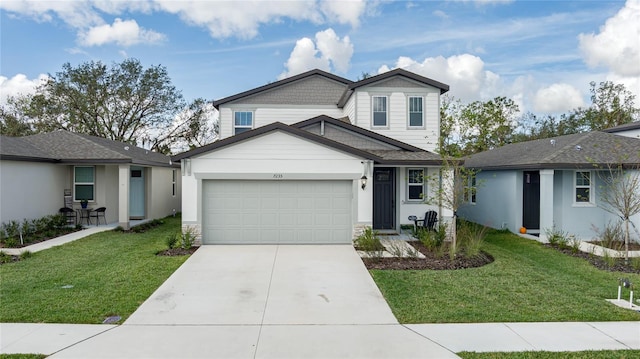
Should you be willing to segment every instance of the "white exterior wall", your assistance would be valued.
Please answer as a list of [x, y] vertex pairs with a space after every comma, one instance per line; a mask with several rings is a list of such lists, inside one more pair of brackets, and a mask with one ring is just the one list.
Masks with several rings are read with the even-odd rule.
[[274, 132], [190, 159], [183, 160], [184, 176], [182, 180], [183, 190], [182, 196], [183, 224], [200, 227], [202, 223], [202, 181], [209, 179], [283, 180], [352, 180], [354, 198], [352, 208], [354, 227], [359, 223], [372, 223], [372, 186], [368, 186], [364, 192], [360, 187], [359, 180], [363, 173], [362, 159], [280, 132]]
[[0, 224], [13, 220], [34, 219], [58, 213], [59, 209], [64, 206], [64, 190], [71, 179], [67, 167], [49, 163], [44, 163], [17, 161], [0, 161]]
[[345, 105], [343, 109], [343, 116], [347, 116], [350, 120], [352, 124], [356, 125], [356, 96], [351, 96]]
[[254, 111], [254, 129], [260, 127], [276, 122], [280, 122], [289, 125], [321, 115], [325, 115], [336, 118], [344, 117], [343, 111], [335, 106], [293, 106], [289, 105], [287, 108], [270, 105], [245, 105], [232, 104], [221, 106], [219, 110], [220, 122], [220, 139], [232, 136], [234, 123], [233, 116], [234, 111]]
[[[352, 97], [355, 97], [356, 117], [355, 125], [432, 152], [437, 148], [439, 132], [439, 106], [440, 90], [435, 88], [428, 88], [364, 87], [357, 90]], [[423, 108], [425, 120], [425, 129], [414, 129], [408, 127], [408, 96], [424, 96]], [[387, 96], [388, 128], [372, 127], [372, 113], [371, 96]]]
[[[397, 174], [397, 198], [396, 203], [399, 204], [396, 223], [402, 224], [414, 224], [414, 222], [408, 220], [408, 217], [413, 215], [418, 217], [418, 219], [423, 219], [426, 212], [432, 210], [439, 212], [439, 208], [437, 204], [427, 204], [426, 202], [431, 198], [435, 198], [438, 190], [437, 186], [428, 179], [426, 179], [427, 182], [426, 197], [424, 201], [408, 201], [408, 188], [407, 169], [412, 168], [421, 168], [414, 166], [400, 167], [396, 168]], [[443, 208], [438, 215], [438, 221], [443, 220], [447, 221], [452, 215], [452, 211]], [[438, 178], [439, 174], [439, 168], [427, 168], [427, 172], [425, 178]]]
[[[181, 204], [181, 180], [180, 169], [164, 167], [147, 168], [147, 174], [149, 174], [149, 187], [147, 190], [147, 206], [148, 212], [147, 217], [152, 219], [161, 218], [180, 212]], [[172, 172], [176, 170], [176, 194], [173, 196], [172, 179]]]

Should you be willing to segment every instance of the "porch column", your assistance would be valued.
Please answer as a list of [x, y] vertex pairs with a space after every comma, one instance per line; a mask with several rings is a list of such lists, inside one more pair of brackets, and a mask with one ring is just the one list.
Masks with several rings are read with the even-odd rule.
[[127, 165], [118, 165], [118, 189], [119, 187], [118, 196], [118, 219], [119, 225], [126, 230], [130, 228], [129, 215], [129, 185], [130, 167], [127, 163]]
[[554, 170], [547, 169], [543, 170], [540, 170], [540, 233], [539, 237], [542, 242], [548, 242], [548, 239], [546, 235], [546, 230], [550, 230], [554, 224]]

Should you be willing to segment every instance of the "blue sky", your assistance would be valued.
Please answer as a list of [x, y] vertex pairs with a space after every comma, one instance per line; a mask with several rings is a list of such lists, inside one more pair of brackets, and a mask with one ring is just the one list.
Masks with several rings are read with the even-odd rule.
[[59, 71], [66, 61], [74, 65], [87, 61], [119, 62], [128, 57], [137, 58], [145, 65], [165, 65], [173, 82], [188, 100], [198, 97], [215, 100], [313, 68], [320, 68], [355, 81], [364, 71], [373, 75], [399, 66], [450, 85], [450, 94], [467, 102], [505, 96], [513, 99], [525, 110], [539, 114], [564, 112], [589, 103], [589, 82], [609, 80], [623, 84], [640, 98], [640, 0], [618, 1], [329, 1], [237, 1], [233, 2], [176, 0], [100, 1], [23, 1], [3, 0], [0, 4], [0, 103], [10, 95], [29, 92], [42, 76]]

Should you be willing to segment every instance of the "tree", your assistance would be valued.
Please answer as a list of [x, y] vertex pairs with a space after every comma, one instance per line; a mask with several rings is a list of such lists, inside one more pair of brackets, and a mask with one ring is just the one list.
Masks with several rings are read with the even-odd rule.
[[457, 218], [459, 209], [469, 204], [471, 197], [475, 196], [477, 189], [481, 184], [475, 181], [479, 170], [464, 167], [463, 160], [444, 156], [443, 162], [439, 176], [428, 178], [429, 187], [437, 189], [426, 199], [427, 203], [440, 206], [447, 209], [451, 210], [453, 214], [451, 225], [451, 253], [454, 254], [457, 250]]
[[[150, 149], [166, 151], [174, 141], [184, 135], [189, 135], [191, 130], [203, 127], [198, 124], [202, 119], [199, 112], [190, 110], [180, 92], [172, 85], [165, 66], [151, 66], [145, 70], [137, 59], [127, 59], [120, 63], [115, 63], [110, 67], [100, 62], [87, 62], [74, 67], [67, 63], [63, 65], [62, 71], [52, 75], [36, 89], [36, 94], [21, 97], [14, 100], [18, 110], [25, 119], [30, 119], [36, 132], [46, 132], [61, 129], [139, 145], [150, 144]], [[185, 109], [196, 115], [184, 121], [184, 125], [176, 126], [175, 120]], [[205, 100], [199, 99], [191, 103], [191, 109], [201, 106]]]
[[628, 91], [623, 84], [615, 84], [610, 81], [600, 82], [599, 87], [596, 88], [596, 82], [590, 82], [591, 102], [591, 107], [581, 112], [584, 122], [592, 130], [601, 130], [628, 123], [637, 120], [640, 110], [634, 106], [635, 95]]
[[497, 97], [486, 102], [476, 101], [463, 106], [459, 101], [444, 98], [441, 113], [441, 147], [443, 155], [456, 156], [473, 154], [501, 146], [510, 142], [514, 134], [517, 121], [516, 116], [519, 110], [518, 105], [512, 100], [505, 97]]
[[[630, 225], [634, 224], [629, 220], [633, 216], [640, 213], [640, 166], [636, 165], [626, 166], [622, 164], [634, 155], [628, 148], [624, 149], [620, 144], [616, 144], [619, 160], [614, 163], [609, 163], [604, 166], [594, 165], [597, 168], [603, 169], [599, 172], [599, 177], [603, 184], [600, 187], [601, 191], [600, 200], [600, 207], [606, 211], [618, 217], [623, 221], [624, 225], [625, 261], [628, 261], [629, 255]], [[640, 150], [634, 158], [640, 159]]]
[[21, 117], [21, 113], [18, 111], [15, 98], [9, 98], [7, 105], [0, 107], [0, 134], [5, 136], [18, 137], [34, 134], [34, 130], [32, 124], [27, 120]]

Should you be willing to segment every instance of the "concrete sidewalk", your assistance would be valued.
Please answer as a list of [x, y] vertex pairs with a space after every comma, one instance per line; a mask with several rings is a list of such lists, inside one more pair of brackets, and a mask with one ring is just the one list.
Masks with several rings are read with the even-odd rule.
[[569, 351], [623, 349], [640, 349], [640, 322], [436, 324], [399, 324], [352, 246], [202, 246], [177, 270], [121, 325], [17, 324], [0, 324], [0, 353], [41, 353], [56, 358], [333, 358], [456, 358], [456, 353], [463, 351], [489, 352], [502, 351]]
[[[279, 358], [294, 357], [317, 358], [349, 357], [354, 358], [400, 358], [435, 357], [431, 349], [436, 346], [451, 358], [460, 351], [491, 352], [548, 351], [557, 352], [567, 351], [640, 349], [640, 322], [555, 322], [548, 323], [421, 324], [407, 325], [289, 325], [253, 326], [205, 325], [79, 325], [57, 324], [0, 324], [0, 353], [42, 353], [57, 358], [91, 357], [96, 358], [134, 357], [138, 358], [207, 357], [232, 358]], [[97, 339], [89, 352], [80, 349], [90, 338]], [[122, 348], [128, 348], [124, 357]], [[257, 349], [255, 343], [260, 336]]]
[[97, 226], [92, 226], [82, 230], [74, 232], [55, 238], [20, 248], [2, 248], [1, 251], [11, 255], [20, 255], [22, 252], [29, 251], [33, 253], [37, 252], [74, 241], [88, 236], [97, 233], [112, 230], [116, 228], [118, 224], [107, 224], [109, 225]]

